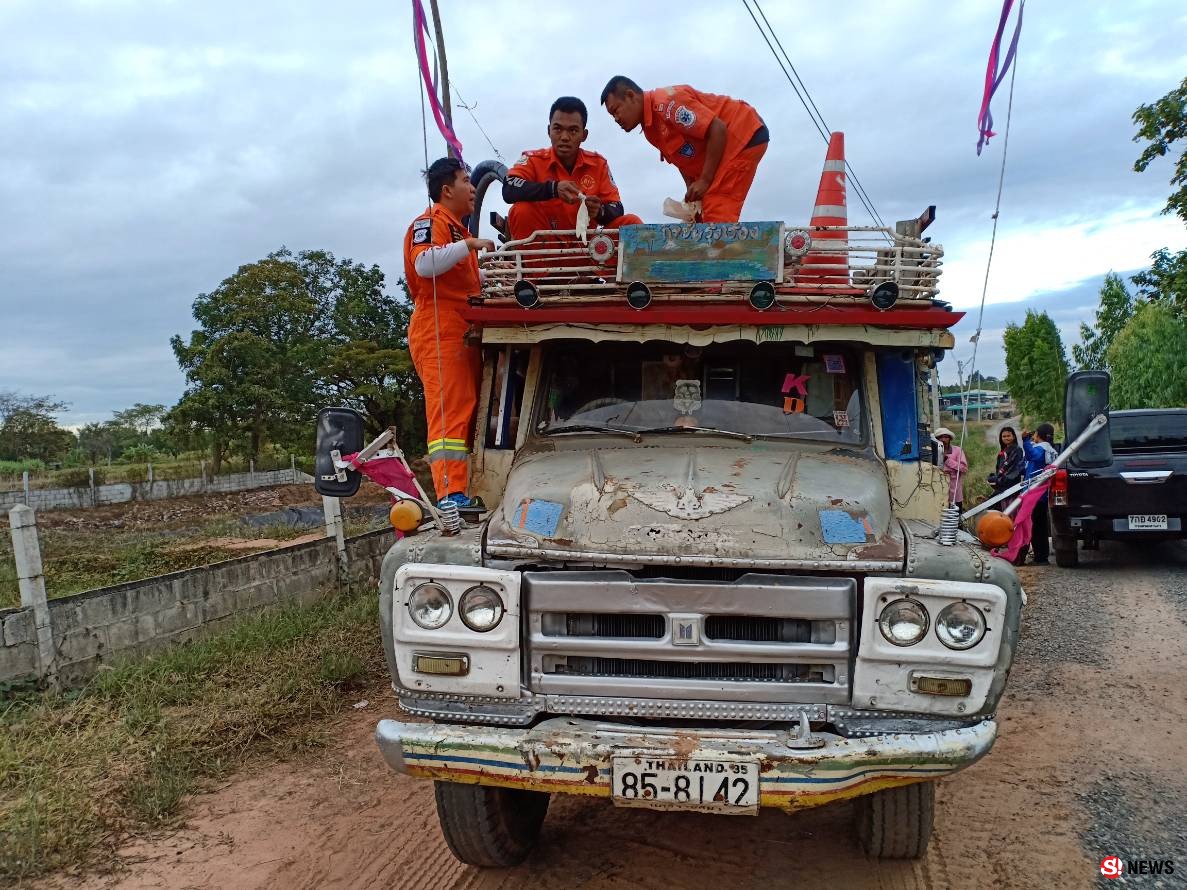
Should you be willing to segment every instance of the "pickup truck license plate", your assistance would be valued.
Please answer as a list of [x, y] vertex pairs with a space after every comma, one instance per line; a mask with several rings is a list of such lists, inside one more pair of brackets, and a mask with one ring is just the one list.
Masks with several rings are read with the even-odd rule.
[[1168, 526], [1167, 515], [1139, 514], [1133, 514], [1128, 516], [1128, 527], [1130, 531], [1145, 530], [1167, 530]]
[[756, 815], [759, 807], [759, 776], [758, 761], [752, 760], [691, 758], [687, 759], [640, 756], [614, 756], [612, 760], [612, 802], [620, 806], [636, 806], [663, 809], [695, 810], [718, 813]]

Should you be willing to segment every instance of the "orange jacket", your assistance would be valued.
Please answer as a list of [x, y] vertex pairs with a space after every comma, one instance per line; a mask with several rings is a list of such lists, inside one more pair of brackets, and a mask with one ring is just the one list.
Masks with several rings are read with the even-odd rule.
[[[440, 204], [434, 204], [412, 222], [405, 236], [404, 243], [405, 278], [416, 309], [424, 305], [431, 309], [434, 290], [434, 279], [420, 276], [414, 269], [417, 256], [426, 250], [464, 240], [471, 235], [462, 222]], [[480, 293], [481, 285], [476, 253], [471, 252], [466, 258], [435, 278], [435, 290], [439, 307], [446, 305], [455, 309], [466, 305], [467, 299]]]
[[[605, 158], [596, 152], [579, 149], [572, 171], [567, 170], [557, 158], [553, 149], [549, 147], [525, 152], [507, 173], [507, 180], [519, 179], [532, 183], [573, 181], [585, 196], [598, 198], [604, 206], [613, 203], [621, 204], [621, 198]], [[575, 229], [579, 204], [567, 204], [558, 198], [530, 202], [542, 217], [557, 221], [556, 229]], [[620, 209], [614, 216], [622, 214]]]
[[[467, 305], [468, 298], [480, 294], [481, 283], [476, 254], [472, 251], [453, 267], [433, 278], [422, 277], [415, 270], [416, 257], [432, 247], [438, 247], [465, 240], [470, 234], [456, 217], [439, 204], [435, 204], [410, 224], [404, 242], [405, 276], [413, 302], [413, 311], [409, 326], [409, 343], [415, 363], [417, 351], [441, 340], [461, 342], [468, 326], [461, 317], [460, 310]], [[434, 292], [436, 296], [436, 312], [434, 312]]]
[[709, 124], [717, 117], [727, 126], [727, 140], [721, 161], [722, 165], [740, 153], [763, 123], [756, 110], [746, 102], [728, 97], [698, 91], [687, 85], [675, 85], [644, 92], [642, 129], [647, 140], [659, 149], [662, 158], [678, 168], [688, 183], [700, 178], [704, 166]]

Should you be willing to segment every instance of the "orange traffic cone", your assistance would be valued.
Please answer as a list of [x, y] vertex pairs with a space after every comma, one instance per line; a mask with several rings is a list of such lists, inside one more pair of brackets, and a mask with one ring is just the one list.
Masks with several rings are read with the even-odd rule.
[[812, 250], [802, 260], [803, 268], [796, 278], [796, 284], [849, 284], [847, 232], [843, 231], [817, 231], [818, 226], [847, 226], [846, 179], [844, 152], [844, 133], [833, 132], [830, 138], [811, 222]]

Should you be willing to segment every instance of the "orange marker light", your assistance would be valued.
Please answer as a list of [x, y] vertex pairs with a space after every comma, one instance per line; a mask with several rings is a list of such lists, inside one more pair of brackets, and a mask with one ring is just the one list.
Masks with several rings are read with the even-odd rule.
[[424, 520], [424, 512], [421, 506], [417, 501], [409, 499], [402, 499], [396, 501], [391, 508], [389, 515], [389, 519], [392, 526], [399, 531], [406, 533], [414, 532]]

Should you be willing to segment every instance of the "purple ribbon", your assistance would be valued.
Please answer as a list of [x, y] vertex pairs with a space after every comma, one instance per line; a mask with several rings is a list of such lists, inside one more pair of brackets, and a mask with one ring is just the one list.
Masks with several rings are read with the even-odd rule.
[[1020, 3], [1017, 21], [1011, 42], [1000, 68], [998, 66], [1001, 43], [1006, 25], [1014, 0], [1004, 0], [1003, 7], [997, 30], [991, 48], [986, 71], [984, 93], [978, 120], [979, 138], [976, 149], [978, 156], [991, 137], [996, 135], [992, 130], [993, 120], [990, 108], [990, 103], [1015, 58], [1022, 22], [1025, 0]]
[[427, 88], [430, 107], [439, 130], [446, 142], [453, 150], [460, 161], [462, 157], [462, 145], [445, 116], [438, 95], [438, 86], [430, 70], [425, 38], [428, 28], [426, 17], [420, 0], [412, 0], [414, 19], [415, 43], [422, 78]]

